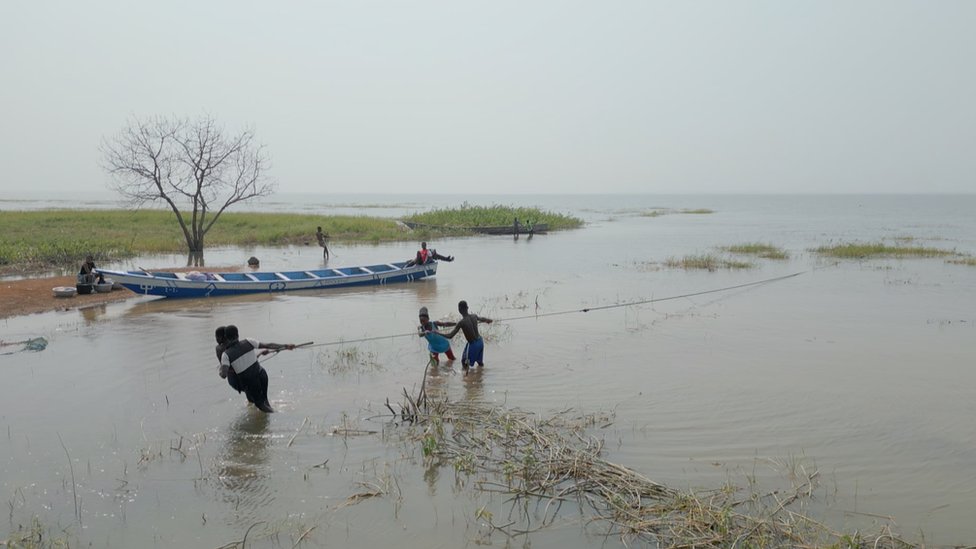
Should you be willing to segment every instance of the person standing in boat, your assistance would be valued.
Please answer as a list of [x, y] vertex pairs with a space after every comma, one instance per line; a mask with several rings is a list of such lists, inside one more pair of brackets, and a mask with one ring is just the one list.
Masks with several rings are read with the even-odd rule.
[[462, 356], [462, 368], [466, 370], [476, 363], [480, 366], [484, 366], [484, 343], [478, 329], [479, 322], [492, 323], [493, 319], [469, 313], [467, 301], [461, 300], [458, 304], [458, 310], [462, 317], [451, 332], [447, 333], [434, 332], [449, 339], [453, 338], [461, 330], [466, 340], [466, 344]]
[[430, 262], [434, 260], [443, 260], [451, 263], [455, 258], [452, 256], [443, 256], [437, 253], [436, 249], [428, 249], [426, 240], [421, 243], [421, 248], [417, 253], [414, 259], [407, 262], [406, 266], [422, 265]]
[[316, 236], [318, 243], [323, 249], [323, 256], [325, 261], [329, 261], [329, 251], [326, 244], [326, 239], [328, 238], [328, 234], [324, 233], [320, 225], [317, 229]]
[[82, 264], [77, 278], [78, 284], [94, 284], [96, 280], [101, 284], [105, 282], [104, 276], [100, 273], [95, 273], [96, 267], [92, 255], [87, 255], [85, 260]]
[[[271, 351], [292, 350], [296, 346], [292, 344], [261, 343], [256, 340], [248, 338], [240, 339], [238, 328], [234, 325], [229, 325], [224, 328], [225, 344], [224, 351], [221, 355], [219, 374], [221, 378], [229, 378], [231, 369], [236, 376], [238, 385], [245, 393], [249, 402], [253, 403], [261, 411], [267, 413], [275, 412], [268, 400], [268, 374], [258, 361], [258, 357], [266, 354]], [[257, 349], [265, 349], [259, 353]]]
[[423, 337], [427, 339], [431, 362], [439, 363], [439, 353], [445, 353], [448, 361], [454, 361], [456, 358], [451, 347], [450, 340], [435, 332], [437, 328], [454, 326], [457, 323], [442, 321], [430, 321], [427, 307], [421, 307], [419, 311], [419, 320], [420, 324], [418, 329], [419, 337]]

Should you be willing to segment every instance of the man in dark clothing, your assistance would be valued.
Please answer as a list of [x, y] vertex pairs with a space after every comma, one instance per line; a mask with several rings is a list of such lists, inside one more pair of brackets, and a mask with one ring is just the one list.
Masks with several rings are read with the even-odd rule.
[[[232, 387], [245, 393], [249, 402], [254, 403], [257, 408], [266, 413], [275, 412], [268, 400], [268, 378], [267, 373], [258, 361], [258, 356], [267, 354], [270, 350], [295, 349], [295, 344], [262, 343], [250, 338], [240, 339], [238, 328], [233, 325], [229, 325], [224, 328], [225, 344], [224, 350], [221, 356], [219, 373], [220, 377], [228, 379]], [[232, 370], [236, 378], [237, 387], [229, 380]], [[257, 349], [265, 349], [265, 351], [258, 353]]]
[[[225, 332], [227, 327], [221, 326], [215, 330], [216, 347], [215, 350], [217, 359], [219, 365], [226, 347], [227, 341]], [[226, 373], [226, 378], [230, 386], [240, 394], [243, 390], [237, 378], [236, 372], [232, 369], [228, 369]]]
[[467, 369], [476, 363], [484, 367], [483, 353], [484, 349], [484, 344], [479, 332], [478, 327], [478, 322], [493, 323], [492, 319], [474, 314], [468, 312], [468, 304], [463, 300], [458, 303], [458, 310], [462, 317], [451, 332], [447, 333], [434, 332], [450, 339], [460, 331], [462, 331], [467, 342], [462, 355], [462, 368]]
[[77, 278], [78, 284], [94, 284], [97, 278], [98, 283], [104, 283], [105, 281], [103, 274], [95, 272], [96, 268], [92, 255], [88, 255], [82, 264]]

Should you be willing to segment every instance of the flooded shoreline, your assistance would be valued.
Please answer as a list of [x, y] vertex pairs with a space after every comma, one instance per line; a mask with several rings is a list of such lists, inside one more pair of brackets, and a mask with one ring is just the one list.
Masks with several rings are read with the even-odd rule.
[[[436, 242], [437, 249], [455, 256], [433, 280], [387, 287], [207, 300], [131, 300], [86, 313], [65, 310], [2, 320], [3, 340], [39, 334], [51, 342], [45, 351], [2, 357], [2, 489], [13, 515], [6, 533], [36, 517], [43, 523], [97, 546], [218, 546], [240, 540], [253, 524], [248, 546], [293, 545], [311, 528], [303, 543], [407, 546], [462, 545], [485, 539], [480, 509], [502, 518], [511, 511], [503, 499], [457, 483], [453, 465], [431, 467], [420, 443], [403, 442], [387, 408], [422, 384], [427, 349], [419, 338], [399, 336], [414, 330], [418, 307], [428, 307], [433, 318], [451, 319], [463, 298], [476, 313], [503, 320], [484, 329], [486, 366], [472, 377], [444, 363], [426, 381], [428, 390], [459, 402], [478, 402], [550, 416], [566, 409], [613, 416], [609, 426], [598, 430], [608, 459], [674, 489], [708, 490], [749, 479], [774, 488], [794, 466], [822, 473], [813, 515], [837, 528], [875, 522], [870, 514], [891, 517], [907, 539], [922, 531], [928, 545], [965, 544], [976, 538], [967, 518], [975, 489], [971, 477], [976, 435], [971, 424], [975, 319], [976, 269], [931, 258], [825, 262], [805, 250], [836, 238], [872, 240], [889, 233], [935, 234], [970, 254], [976, 234], [952, 227], [945, 215], [909, 220], [897, 213], [858, 229], [837, 221], [830, 228], [794, 218], [792, 234], [776, 222], [752, 226], [754, 216], [704, 201], [675, 207], [711, 207], [708, 216], [617, 217], [603, 213], [582, 230], [523, 239], [462, 238]], [[316, 341], [317, 347], [278, 354], [266, 363], [276, 415], [261, 416], [216, 376], [212, 336], [214, 326], [235, 322], [245, 336], [277, 342]], [[762, 239], [790, 251], [787, 261], [760, 260], [754, 269], [702, 271], [663, 268], [664, 259]], [[270, 268], [315, 264], [322, 258], [297, 249], [215, 250], [214, 261], [258, 254]], [[342, 264], [410, 257], [412, 244], [387, 244], [336, 249]], [[513, 541], [543, 548], [579, 544], [580, 528], [568, 521]], [[679, 299], [552, 316], [544, 314], [617, 305], [739, 285], [802, 271], [784, 281]]]

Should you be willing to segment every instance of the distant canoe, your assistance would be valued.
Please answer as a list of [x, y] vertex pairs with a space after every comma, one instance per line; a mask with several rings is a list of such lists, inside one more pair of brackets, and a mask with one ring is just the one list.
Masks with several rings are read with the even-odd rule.
[[[408, 221], [402, 221], [402, 223], [411, 229], [423, 229], [435, 231], [464, 231], [482, 234], [497, 235], [515, 235], [514, 225], [496, 226], [439, 226]], [[542, 234], [548, 232], [548, 225], [543, 223], [533, 225], [532, 229], [528, 230], [525, 226], [520, 226], [518, 234], [522, 235], [537, 234]]]
[[270, 272], [181, 273], [165, 272], [96, 270], [135, 293], [175, 298], [194, 297], [207, 297], [301, 290], [343, 288], [352, 286], [379, 285], [417, 280], [436, 275], [437, 261], [419, 265], [406, 266], [406, 262], [388, 263], [363, 266]]

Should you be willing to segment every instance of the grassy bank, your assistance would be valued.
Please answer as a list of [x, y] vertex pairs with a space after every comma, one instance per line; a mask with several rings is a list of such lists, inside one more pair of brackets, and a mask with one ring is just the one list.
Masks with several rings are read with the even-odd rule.
[[[0, 218], [0, 273], [25, 272], [76, 268], [85, 255], [92, 254], [96, 263], [155, 253], [178, 253], [187, 251], [183, 234], [172, 212], [161, 210], [43, 210], [5, 212]], [[326, 216], [302, 214], [227, 212], [206, 235], [206, 247], [239, 246], [280, 246], [298, 244], [316, 244], [315, 235], [316, 227], [321, 226], [333, 242], [375, 242], [424, 239], [429, 231], [410, 232], [395, 220], [368, 216]], [[450, 227], [465, 225], [508, 225], [517, 216], [521, 220], [548, 224], [551, 231], [582, 226], [582, 220], [533, 208], [475, 207], [465, 204], [458, 208], [438, 210], [412, 216], [422, 223]], [[441, 235], [470, 234], [459, 228], [437, 231]]]
[[[0, 270], [22, 270], [53, 268], [75, 268], [86, 254], [92, 254], [97, 262], [125, 258], [144, 253], [175, 253], [186, 251], [185, 240], [172, 212], [156, 210], [124, 211], [81, 211], [47, 210], [49, 211], [5, 212], [0, 218]], [[207, 247], [264, 245], [268, 246], [315, 243], [315, 230], [318, 225], [335, 241], [358, 241], [373, 242], [412, 239], [416, 236], [403, 231], [394, 220], [363, 216], [326, 216], [272, 213], [230, 213], [223, 214], [207, 236]]]
[[408, 221], [446, 228], [459, 228], [477, 226], [505, 226], [512, 225], [516, 217], [522, 224], [530, 220], [533, 225], [546, 224], [550, 230], [570, 229], [582, 226], [583, 221], [575, 217], [534, 208], [496, 205], [492, 206], [473, 206], [466, 203], [457, 208], [437, 209], [412, 215], [403, 219]]

